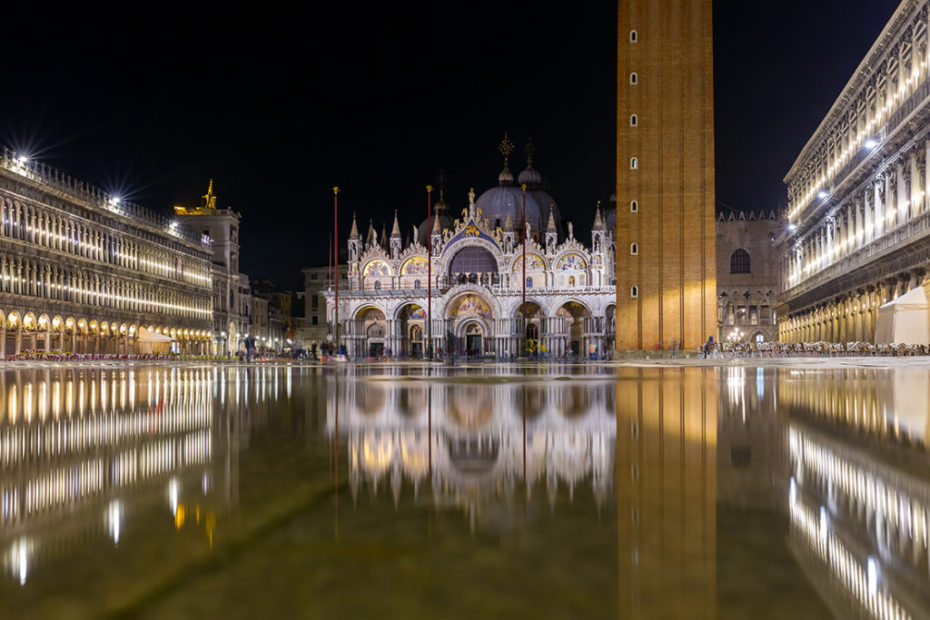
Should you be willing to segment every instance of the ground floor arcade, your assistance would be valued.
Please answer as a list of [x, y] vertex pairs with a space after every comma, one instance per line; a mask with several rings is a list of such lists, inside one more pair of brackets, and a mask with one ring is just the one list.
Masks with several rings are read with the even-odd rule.
[[780, 313], [778, 326], [780, 342], [864, 342], [876, 344], [876, 329], [879, 307], [925, 283], [926, 271], [921, 268], [903, 272], [895, 276], [880, 279], [868, 284], [810, 304], [803, 308], [793, 310], [786, 306], [786, 312]]
[[54, 352], [84, 354], [116, 354], [175, 353], [185, 355], [205, 355], [209, 353], [212, 331], [179, 326], [168, 323], [121, 320], [32, 311], [24, 309], [0, 309], [0, 359], [26, 352]]
[[340, 319], [339, 341], [351, 358], [381, 357], [422, 358], [430, 351], [435, 355], [453, 355], [479, 359], [509, 359], [523, 356], [568, 357], [602, 359], [610, 356], [614, 345], [615, 297], [609, 294], [570, 295], [528, 295], [525, 306], [520, 295], [494, 295], [484, 287], [466, 284], [429, 300], [417, 298], [381, 298], [371, 295], [350, 296]]

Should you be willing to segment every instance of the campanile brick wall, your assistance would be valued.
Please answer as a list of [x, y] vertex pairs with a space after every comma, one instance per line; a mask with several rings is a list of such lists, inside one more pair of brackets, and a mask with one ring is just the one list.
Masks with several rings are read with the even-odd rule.
[[[617, 244], [617, 304], [616, 347], [621, 350], [650, 350], [658, 346], [670, 349], [676, 340], [680, 347], [694, 348], [716, 332], [715, 249], [715, 219], [712, 42], [712, 0], [620, 0], [618, 25]], [[631, 255], [631, 243], [637, 243], [638, 255]], [[632, 286], [638, 287], [638, 298], [631, 298]], [[637, 201], [638, 211], [630, 212], [632, 200]], [[637, 158], [637, 169], [630, 169], [633, 157]], [[632, 43], [630, 33], [636, 30], [636, 41]], [[631, 84], [631, 74], [636, 73], [636, 84]], [[631, 125], [632, 114], [636, 114], [636, 126]]]

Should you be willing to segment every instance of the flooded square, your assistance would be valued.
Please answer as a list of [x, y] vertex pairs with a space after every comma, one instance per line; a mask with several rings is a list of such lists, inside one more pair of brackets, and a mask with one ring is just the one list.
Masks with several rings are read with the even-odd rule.
[[151, 617], [460, 617], [522, 615], [545, 617], [923, 617], [927, 616], [929, 462], [925, 447], [930, 372], [921, 368], [796, 368], [785, 366], [606, 367], [575, 365], [182, 366], [42, 367], [0, 372], [0, 612], [5, 618], [121, 615]]

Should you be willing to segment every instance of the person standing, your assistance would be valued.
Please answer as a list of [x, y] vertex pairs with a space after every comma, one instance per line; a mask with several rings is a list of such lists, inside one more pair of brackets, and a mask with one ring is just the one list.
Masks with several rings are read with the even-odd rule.
[[709, 355], [714, 344], [714, 340], [712, 334], [705, 343], [703, 347], [703, 358], [707, 359]]

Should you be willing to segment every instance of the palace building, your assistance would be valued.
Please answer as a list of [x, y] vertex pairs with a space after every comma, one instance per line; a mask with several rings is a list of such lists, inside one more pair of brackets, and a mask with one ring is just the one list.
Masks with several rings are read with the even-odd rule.
[[[593, 357], [602, 356], [613, 347], [615, 299], [614, 266], [614, 210], [594, 209], [590, 246], [575, 238], [571, 222], [565, 222], [540, 173], [533, 166], [533, 147], [527, 147], [527, 167], [515, 178], [508, 166], [513, 144], [505, 137], [500, 147], [505, 162], [496, 184], [478, 197], [472, 189], [467, 206], [456, 217], [446, 203], [442, 186], [432, 221], [422, 221], [405, 240], [396, 214], [389, 236], [371, 226], [363, 239], [354, 217], [348, 241], [348, 282], [339, 295], [339, 342], [352, 357], [377, 356], [419, 357], [432, 350], [484, 358], [518, 357], [523, 353]], [[327, 316], [333, 316], [334, 292], [326, 292]], [[526, 219], [525, 233], [521, 234], [524, 196]]]
[[930, 90], [927, 29], [930, 22], [927, 0], [903, 0], [785, 176], [790, 204], [781, 247], [782, 296], [779, 311], [779, 331], [781, 341], [884, 342], [927, 343], [930, 339], [930, 316], [924, 284], [930, 262], [927, 156], [930, 145]]
[[779, 339], [775, 310], [780, 284], [779, 264], [776, 241], [784, 225], [774, 210], [768, 211], [731, 213], [727, 216], [722, 213], [718, 216], [716, 229], [718, 316], [718, 342], [771, 342]]
[[18, 156], [4, 149], [0, 159], [0, 358], [27, 350], [54, 350], [87, 353], [131, 353], [169, 346], [179, 353], [206, 353], [212, 336], [211, 240], [166, 218], [115, 197], [44, 164]]

